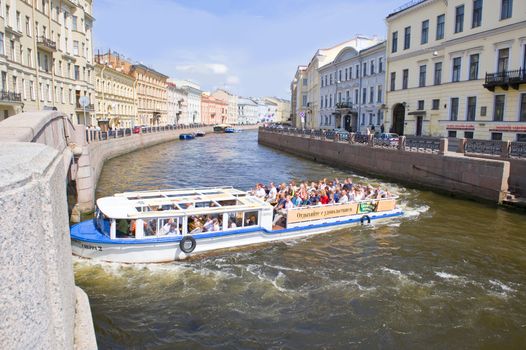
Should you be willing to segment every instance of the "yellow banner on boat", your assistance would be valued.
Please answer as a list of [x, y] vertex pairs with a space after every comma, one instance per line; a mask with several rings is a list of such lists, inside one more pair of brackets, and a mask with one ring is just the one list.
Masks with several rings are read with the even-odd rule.
[[310, 207], [298, 209], [293, 209], [288, 211], [287, 216], [287, 223], [289, 224], [301, 222], [317, 220], [331, 218], [348, 216], [353, 215], [357, 213], [358, 205], [357, 203], [349, 203], [351, 204], [334, 205], [315, 207]]

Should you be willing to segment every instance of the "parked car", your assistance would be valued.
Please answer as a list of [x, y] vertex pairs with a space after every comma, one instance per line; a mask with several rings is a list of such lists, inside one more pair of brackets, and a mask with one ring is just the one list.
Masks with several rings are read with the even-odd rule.
[[333, 132], [338, 135], [339, 135], [339, 139], [343, 141], [348, 141], [349, 139], [349, 132], [343, 129], [334, 129]]
[[387, 143], [390, 145], [394, 145], [394, 146], [398, 145], [399, 141], [399, 135], [395, 133], [382, 133], [377, 136], [378, 139]]
[[141, 127], [139, 126], [134, 126], [132, 131], [134, 134], [138, 134], [141, 133]]

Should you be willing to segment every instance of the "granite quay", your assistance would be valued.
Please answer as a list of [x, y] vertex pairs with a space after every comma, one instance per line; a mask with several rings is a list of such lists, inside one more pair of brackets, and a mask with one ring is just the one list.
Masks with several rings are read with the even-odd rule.
[[73, 126], [63, 114], [56, 112], [36, 112], [19, 114], [0, 123], [0, 175], [0, 207], [4, 210], [0, 220], [3, 230], [1, 240], [0, 265], [2, 269], [0, 276], [0, 336], [3, 349], [93, 349], [97, 347], [88, 299], [84, 292], [75, 286], [72, 266], [66, 193], [67, 174], [72, 155]]
[[[306, 130], [290, 128], [281, 129], [275, 128], [259, 128], [258, 143], [308, 158], [338, 166], [347, 167], [416, 185], [463, 196], [501, 203], [510, 195], [509, 183], [513, 184], [517, 194], [522, 194], [526, 186], [522, 177], [511, 178], [511, 164], [520, 167], [526, 160], [516, 158], [512, 164], [507, 158], [502, 159], [503, 153], [512, 147], [506, 142], [502, 143], [499, 155], [493, 158], [480, 158], [468, 153], [448, 152], [448, 138], [430, 138], [402, 137], [396, 145], [375, 139], [372, 135], [349, 134], [346, 141], [337, 133], [318, 130]], [[470, 150], [469, 144], [476, 141], [470, 140], [459, 145], [459, 152]], [[510, 157], [507, 152], [504, 157]]]

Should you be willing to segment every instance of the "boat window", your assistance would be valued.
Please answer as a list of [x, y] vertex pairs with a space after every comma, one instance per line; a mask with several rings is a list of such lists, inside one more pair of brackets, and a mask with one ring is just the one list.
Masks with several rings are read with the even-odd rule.
[[155, 218], [151, 219], [145, 219], [144, 222], [144, 236], [147, 237], [155, 236], [157, 233], [157, 219]]
[[177, 205], [183, 209], [190, 209], [195, 208], [194, 204], [189, 202], [185, 203], [177, 203], [179, 204]]
[[245, 212], [244, 215], [244, 226], [251, 226], [258, 225], [258, 211], [252, 211], [250, 212]]
[[234, 206], [243, 204], [239, 201], [235, 200], [220, 200], [222, 201], [217, 201], [218, 204], [223, 207], [226, 206]]
[[213, 232], [222, 230], [223, 220], [223, 214], [222, 213], [218, 214], [213, 214], [196, 216], [192, 216], [188, 218], [188, 232], [192, 234], [207, 232]]
[[192, 193], [188, 193], [172, 194], [167, 194], [166, 197], [176, 198], [177, 197], [184, 197], [191, 196], [199, 194], [194, 192]]
[[134, 238], [135, 236], [135, 220], [120, 219], [116, 219], [116, 237], [119, 238]]
[[109, 237], [110, 236], [111, 226], [109, 218], [102, 213], [103, 212], [98, 211], [98, 215], [96, 221], [96, 225], [97, 229], [105, 235]]
[[180, 218], [175, 217], [173, 218], [165, 218], [159, 219], [159, 224], [158, 235], [177, 235], [181, 234], [182, 230], [182, 226]]
[[212, 201], [207, 201], [205, 202], [196, 202], [195, 205], [196, 208], [202, 208], [217, 207], [216, 203], [215, 203]]

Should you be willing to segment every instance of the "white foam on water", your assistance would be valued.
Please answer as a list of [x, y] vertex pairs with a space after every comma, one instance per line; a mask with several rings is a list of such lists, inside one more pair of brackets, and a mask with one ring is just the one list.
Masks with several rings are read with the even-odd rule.
[[272, 265], [265, 262], [264, 261], [263, 265], [274, 269], [281, 270], [289, 271], [300, 272], [304, 272], [304, 270], [300, 269], [293, 268], [276, 265]]
[[488, 282], [494, 287], [496, 287], [500, 289], [500, 291], [491, 290], [489, 293], [490, 294], [506, 298], [511, 293], [517, 292], [516, 291], [516, 290], [508, 285], [507, 285], [500, 281], [495, 279], [492, 279]]
[[461, 277], [456, 275], [440, 271], [441, 272], [435, 272], [435, 275], [441, 278], [448, 280], [457, 280], [461, 279]]

